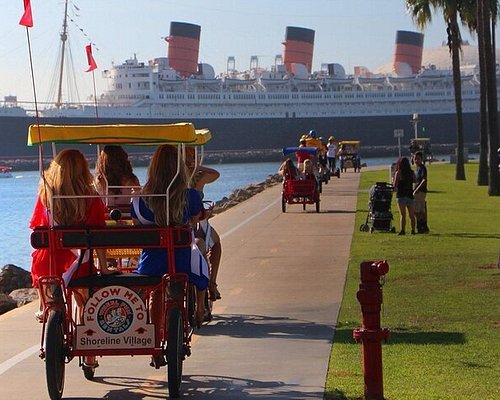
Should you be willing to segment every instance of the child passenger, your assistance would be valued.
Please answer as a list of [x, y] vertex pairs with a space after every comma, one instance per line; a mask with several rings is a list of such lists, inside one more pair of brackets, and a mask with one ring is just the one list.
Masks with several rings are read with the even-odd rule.
[[[218, 289], [217, 278], [219, 270], [222, 253], [222, 249], [220, 237], [218, 233], [210, 223], [207, 218], [199, 221], [197, 232], [197, 236], [202, 238], [206, 245], [208, 261], [210, 266], [209, 295], [211, 300], [214, 301], [221, 299], [221, 295]], [[205, 185], [214, 182], [220, 177], [220, 173], [216, 170], [202, 165], [196, 165], [195, 155], [195, 149], [189, 146], [186, 150], [186, 166], [191, 177], [190, 186], [198, 191], [203, 200], [204, 194], [203, 190]]]
[[[152, 157], [148, 170], [148, 176], [140, 197], [133, 197], [131, 213], [135, 225], [155, 225], [160, 227], [190, 225], [197, 224], [203, 205], [199, 193], [194, 189], [188, 189], [188, 175], [184, 162], [177, 164], [178, 152], [176, 146], [166, 145], [160, 145]], [[176, 272], [182, 272], [188, 274], [190, 282], [196, 286], [197, 296], [196, 322], [199, 327], [204, 320], [204, 298], [206, 289], [208, 285], [208, 271], [201, 267], [198, 274], [191, 270], [191, 248], [183, 247], [175, 250], [175, 262]], [[168, 272], [168, 262], [167, 249], [143, 249], [139, 261], [138, 272], [146, 275], [161, 276]], [[159, 292], [153, 292], [150, 304], [151, 317], [157, 328], [161, 319], [161, 298]], [[166, 196], [147, 196], [157, 194], [167, 194], [167, 188], [169, 193], [168, 214], [167, 218], [167, 201]], [[163, 365], [164, 360], [153, 360], [152, 365], [156, 367]], [[176, 177], [178, 167], [179, 171]]]

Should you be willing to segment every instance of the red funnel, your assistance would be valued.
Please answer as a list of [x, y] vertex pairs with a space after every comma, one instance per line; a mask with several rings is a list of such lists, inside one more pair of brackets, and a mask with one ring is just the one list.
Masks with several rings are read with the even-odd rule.
[[404, 71], [402, 65], [404, 63], [410, 66], [412, 74], [417, 74], [421, 69], [424, 35], [420, 33], [407, 31], [397, 31], [396, 36], [394, 63], [394, 69], [399, 75]]
[[180, 22], [171, 22], [170, 29], [170, 34], [166, 39], [168, 43], [168, 54], [169, 66], [178, 72], [178, 74], [184, 77], [189, 77], [189, 76], [197, 73], [200, 35], [201, 31], [201, 26]]
[[286, 67], [287, 71], [292, 71], [292, 67], [291, 64], [295, 63], [305, 65], [309, 73], [311, 72], [312, 64], [315, 31], [310, 29], [297, 27], [286, 27], [286, 36], [284, 44], [284, 50], [283, 61]]

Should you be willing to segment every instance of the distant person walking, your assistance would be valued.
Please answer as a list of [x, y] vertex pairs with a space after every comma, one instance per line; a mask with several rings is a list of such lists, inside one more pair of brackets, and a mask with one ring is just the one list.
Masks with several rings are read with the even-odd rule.
[[334, 174], [336, 169], [336, 164], [337, 146], [334, 140], [333, 136], [328, 139], [327, 148], [327, 154], [328, 166], [330, 170], [331, 173]]
[[415, 203], [414, 207], [417, 229], [417, 233], [428, 233], [429, 229], [427, 223], [427, 209], [426, 204], [427, 182], [427, 170], [424, 163], [423, 154], [421, 151], [417, 151], [414, 155], [414, 160], [417, 167], [416, 172], [416, 181], [415, 188], [413, 192]]
[[415, 174], [411, 168], [408, 158], [403, 157], [398, 160], [394, 177], [394, 186], [396, 190], [396, 194], [397, 202], [400, 213], [400, 231], [398, 235], [405, 235], [406, 219], [406, 209], [409, 215], [411, 228], [411, 234], [415, 234], [415, 221], [414, 206], [413, 185], [416, 180]]

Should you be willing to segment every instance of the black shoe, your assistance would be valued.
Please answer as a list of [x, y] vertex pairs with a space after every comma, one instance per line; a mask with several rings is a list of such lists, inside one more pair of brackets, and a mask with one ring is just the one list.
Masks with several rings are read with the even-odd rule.
[[167, 363], [164, 356], [163, 355], [160, 355], [156, 356], [151, 356], [151, 359], [150, 366], [156, 368], [154, 369], [159, 369], [163, 366], [167, 365]]
[[405, 231], [403, 230], [401, 230], [398, 234], [398, 235], [402, 236], [400, 235], [405, 235]]

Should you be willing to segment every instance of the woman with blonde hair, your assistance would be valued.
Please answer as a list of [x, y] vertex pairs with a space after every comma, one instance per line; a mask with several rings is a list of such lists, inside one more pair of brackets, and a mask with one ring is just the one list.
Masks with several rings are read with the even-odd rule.
[[[93, 185], [93, 177], [89, 170], [88, 162], [80, 151], [73, 149], [67, 149], [61, 151], [53, 160], [40, 181], [38, 191], [38, 196], [33, 214], [30, 223], [30, 228], [34, 229], [39, 226], [49, 226], [51, 221], [56, 225], [82, 225], [105, 226], [105, 212], [104, 207]], [[57, 250], [53, 264], [56, 269], [56, 274], [62, 277], [68, 282], [76, 272], [78, 276], [85, 276], [91, 273], [89, 263], [83, 263], [79, 266], [77, 271], [70, 268], [75, 260], [75, 253], [70, 250]], [[38, 277], [49, 274], [49, 249], [37, 249], [32, 254], [33, 260], [31, 272], [34, 286], [38, 287]], [[99, 264], [103, 273], [107, 273], [104, 251], [97, 251]], [[60, 198], [56, 196], [75, 196], [67, 198]], [[55, 197], [50, 205], [50, 199], [53, 195]]]
[[[176, 147], [169, 145], [160, 145], [152, 157], [148, 170], [148, 176], [140, 197], [133, 197], [131, 213], [135, 225], [153, 225], [161, 227], [189, 225], [193, 226], [197, 223], [203, 207], [201, 197], [195, 189], [188, 189], [188, 179], [187, 169], [184, 162], [178, 162], [178, 151]], [[197, 297], [196, 322], [199, 327], [203, 321], [205, 311], [204, 304], [205, 291], [208, 285], [208, 264], [200, 265], [197, 271], [193, 271], [191, 263], [191, 247], [182, 247], [175, 250], [175, 264], [176, 272], [188, 273], [189, 281], [197, 287]], [[152, 249], [142, 249], [137, 272], [153, 276], [161, 276], [169, 272], [167, 249]], [[160, 293], [154, 292], [150, 303], [151, 317], [158, 328], [161, 317], [161, 300]], [[153, 360], [151, 365], [157, 367], [164, 365], [164, 360]], [[166, 196], [158, 196], [158, 194], [166, 194], [168, 190], [168, 213]]]
[[[67, 149], [61, 151], [53, 160], [40, 181], [38, 191], [38, 196], [30, 223], [31, 230], [41, 226], [60, 225], [82, 225], [105, 226], [105, 207], [93, 185], [93, 177], [89, 170], [88, 162], [80, 151], [73, 149]], [[36, 249], [32, 254], [32, 266], [31, 271], [33, 286], [39, 288], [38, 280], [42, 276], [55, 275], [62, 278], [66, 284], [74, 277], [81, 277], [96, 273], [95, 267], [88, 261], [92, 256], [87, 252], [81, 258], [78, 250], [62, 249], [51, 252], [47, 249]], [[100, 249], [96, 252], [101, 273], [106, 274], [110, 273], [107, 268], [104, 249]], [[79, 319], [83, 310], [83, 305], [89, 294], [85, 292], [74, 297], [79, 307]], [[97, 367], [95, 357], [84, 357], [84, 364], [89, 367]], [[43, 322], [43, 313], [39, 310], [35, 315], [38, 321]], [[52, 253], [52, 270], [50, 267], [51, 255]], [[71, 196], [62, 198], [57, 196]]]

